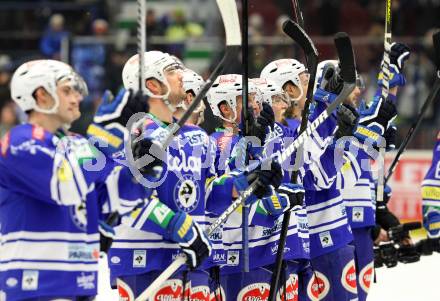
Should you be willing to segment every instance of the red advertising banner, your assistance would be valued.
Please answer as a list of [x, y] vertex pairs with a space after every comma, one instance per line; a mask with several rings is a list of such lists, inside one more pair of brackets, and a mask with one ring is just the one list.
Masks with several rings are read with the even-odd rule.
[[[432, 156], [432, 151], [405, 151], [399, 162], [393, 175], [388, 184], [392, 189], [393, 194], [389, 204], [390, 210], [403, 220], [422, 220], [421, 191], [421, 183], [425, 175], [431, 164]], [[387, 171], [396, 153], [387, 153], [385, 161]]]

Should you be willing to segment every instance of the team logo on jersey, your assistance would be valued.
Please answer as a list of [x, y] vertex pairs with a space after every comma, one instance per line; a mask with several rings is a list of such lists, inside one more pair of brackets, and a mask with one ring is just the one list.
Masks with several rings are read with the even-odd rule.
[[262, 301], [267, 301], [269, 296], [270, 289], [270, 285], [267, 283], [254, 283], [242, 288], [237, 297], [237, 301], [247, 301], [251, 300]]
[[70, 215], [73, 222], [80, 230], [85, 231], [87, 226], [87, 216], [86, 203], [84, 202], [80, 202], [82, 203], [78, 205], [70, 206]]
[[38, 288], [38, 283], [39, 273], [38, 271], [30, 270], [25, 270], [23, 271], [22, 280], [22, 290], [26, 291], [37, 290]]
[[194, 179], [191, 175], [185, 175], [176, 185], [174, 191], [174, 199], [176, 204], [178, 208], [185, 212], [190, 212], [194, 210], [198, 206], [200, 194], [200, 190]]
[[323, 274], [317, 271], [315, 271], [313, 276], [310, 280], [307, 287], [307, 293], [309, 298], [313, 301], [318, 301], [324, 298], [328, 293], [330, 289], [330, 284], [328, 278]]
[[171, 280], [167, 280], [163, 285], [162, 283], [161, 287], [154, 293], [152, 301], [161, 301], [165, 300], [170, 301], [180, 301], [183, 293], [183, 288], [181, 280], [173, 279], [169, 279]]
[[136, 268], [145, 268], [146, 266], [146, 250], [134, 250], [133, 253], [133, 267]]
[[18, 280], [15, 278], [11, 277], [6, 280], [6, 285], [9, 287], [14, 287], [18, 284]]
[[363, 222], [364, 220], [364, 208], [362, 207], [353, 207], [352, 214], [352, 220], [355, 222]]
[[296, 274], [290, 274], [288, 279], [286, 282], [285, 291], [285, 295], [284, 293], [284, 289], [282, 286], [280, 289], [277, 296], [277, 301], [298, 301], [298, 275]]
[[237, 266], [239, 263], [239, 251], [227, 251], [227, 265], [233, 266]]
[[216, 288], [215, 291], [211, 291], [210, 295], [210, 299], [208, 300], [213, 301], [226, 300], [226, 295], [224, 289], [219, 285], [220, 286]]
[[323, 248], [329, 247], [333, 246], [333, 243], [331, 235], [329, 231], [326, 231], [319, 234], [321, 244]]
[[117, 287], [120, 301], [134, 301], [135, 299], [134, 294], [132, 290], [126, 283], [119, 279], [117, 279]]
[[343, 270], [341, 278], [341, 282], [344, 288], [351, 293], [356, 294], [357, 294], [356, 274], [356, 270], [354, 260], [351, 260], [351, 261], [347, 263]]
[[374, 262], [371, 262], [362, 269], [359, 274], [359, 282], [360, 286], [364, 292], [368, 294], [370, 288], [371, 282], [371, 280], [374, 274], [373, 263]]

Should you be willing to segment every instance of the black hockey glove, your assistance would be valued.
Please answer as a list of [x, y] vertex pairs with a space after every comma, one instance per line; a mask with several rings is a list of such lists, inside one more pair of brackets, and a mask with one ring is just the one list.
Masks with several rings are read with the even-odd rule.
[[286, 197], [289, 201], [289, 207], [288, 209], [289, 211], [301, 209], [303, 205], [305, 192], [304, 188], [302, 185], [289, 183], [285, 183], [281, 185], [280, 185], [278, 189], [277, 188], [277, 193], [281, 195], [285, 195]]
[[138, 139], [133, 140], [132, 147], [133, 154], [133, 158], [136, 162], [136, 166], [141, 174], [155, 178], [159, 178], [163, 170], [163, 164], [166, 159], [166, 154], [164, 150], [155, 142], [149, 138], [145, 138], [141, 139], [137, 138]]
[[388, 129], [385, 132], [384, 137], [386, 141], [386, 149], [387, 151], [394, 150], [396, 146], [395, 144], [396, 144], [397, 129], [395, 125], [390, 125]]
[[263, 103], [262, 110], [259, 115], [255, 120], [251, 108], [248, 113], [250, 120], [249, 136], [255, 136], [261, 141], [261, 145], [264, 145], [269, 128], [273, 129], [275, 121], [274, 113], [270, 105]]
[[115, 235], [115, 230], [114, 232], [113, 226], [117, 224], [119, 219], [119, 214], [116, 212], [112, 212], [105, 222], [101, 220], [98, 221], [98, 227], [100, 235], [100, 251], [103, 252], [107, 253], [111, 246]]
[[345, 136], [352, 136], [356, 127], [359, 115], [355, 109], [349, 105], [343, 104], [338, 107], [337, 113], [337, 122], [338, 128], [335, 134], [335, 140]]
[[409, 59], [410, 55], [410, 48], [406, 45], [402, 43], [393, 42], [391, 46], [390, 59], [390, 65], [394, 68], [397, 73], [401, 73], [404, 67], [405, 61]]
[[250, 184], [257, 180], [257, 186], [253, 194], [259, 199], [263, 198], [265, 196], [271, 191], [269, 186], [273, 186], [274, 189], [276, 189], [280, 186], [283, 176], [283, 172], [281, 167], [278, 162], [272, 161], [270, 167], [271, 168], [265, 168], [261, 165], [255, 170], [248, 174], [246, 178], [247, 182]]
[[384, 101], [383, 97], [379, 96], [374, 101], [372, 105], [366, 110], [360, 112], [359, 126], [360, 125], [373, 131], [382, 136], [383, 136], [386, 130], [397, 115], [397, 111], [396, 107], [394, 103], [388, 100]]
[[323, 88], [324, 90], [332, 93], [338, 95], [342, 91], [343, 85], [343, 80], [342, 76], [339, 71], [339, 67], [335, 69], [333, 65], [329, 64], [324, 67], [323, 74], [323, 84]]

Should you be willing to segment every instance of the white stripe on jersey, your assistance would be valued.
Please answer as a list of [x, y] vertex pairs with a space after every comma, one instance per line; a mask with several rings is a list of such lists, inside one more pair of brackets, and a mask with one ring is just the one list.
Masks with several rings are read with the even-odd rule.
[[348, 227], [348, 222], [347, 218], [345, 218], [337, 222], [327, 225], [319, 227], [313, 229], [309, 229], [309, 233], [311, 234], [315, 234], [334, 229], [341, 227], [345, 225]]
[[340, 219], [346, 216], [344, 203], [341, 199], [340, 202], [324, 210], [315, 212], [308, 212], [308, 219], [309, 227], [312, 227], [319, 226], [322, 224], [329, 223]]
[[422, 186], [431, 186], [429, 185], [436, 186], [440, 186], [440, 180], [426, 179], [422, 181]]
[[0, 235], [0, 242], [4, 243], [8, 241], [15, 240], [25, 239], [40, 240], [66, 240], [73, 241], [90, 242], [99, 240], [99, 233], [90, 234], [84, 233], [57, 232], [40, 232], [20, 231], [15, 232], [11, 232], [5, 235]]
[[363, 199], [368, 200], [371, 204], [371, 196], [372, 196], [371, 192], [371, 188], [368, 186], [356, 186], [353, 188], [347, 189], [349, 188], [342, 189], [341, 194], [343, 199], [346, 200], [356, 200]]
[[61, 261], [76, 262], [80, 261], [82, 262], [86, 261], [93, 262], [98, 260], [97, 253], [95, 252], [99, 252], [99, 242], [92, 243], [49, 241], [50, 242], [42, 241], [14, 241], [12, 242], [5, 243], [0, 246], [0, 262], [15, 260], [22, 260]]
[[373, 203], [372, 204], [371, 199], [370, 199], [363, 201], [359, 200], [355, 201], [349, 200], [350, 201], [345, 201], [345, 203], [344, 203], [346, 207], [370, 207], [373, 209], [375, 209], [375, 207]]
[[94, 272], [98, 271], [98, 264], [68, 263], [39, 262], [31, 262], [16, 261], [0, 264], [0, 272], [3, 271], [20, 269], [25, 270], [50, 270], [82, 272]]
[[[249, 248], [253, 248], [266, 245], [272, 242], [278, 241], [280, 237], [280, 233], [277, 233], [277, 234], [261, 240], [250, 242], [249, 243]], [[235, 241], [227, 241], [224, 238], [224, 242], [225, 244], [229, 243], [233, 243], [229, 246], [225, 246], [225, 249], [241, 249], [242, 247], [241, 236], [239, 236], [239, 240], [236, 244]], [[297, 228], [292, 229], [288, 230], [287, 235], [287, 236], [294, 235], [298, 233]], [[252, 239], [254, 238], [250, 237], [248, 238]], [[241, 229], [237, 229], [240, 230], [241, 232]], [[229, 238], [232, 239], [232, 237]]]

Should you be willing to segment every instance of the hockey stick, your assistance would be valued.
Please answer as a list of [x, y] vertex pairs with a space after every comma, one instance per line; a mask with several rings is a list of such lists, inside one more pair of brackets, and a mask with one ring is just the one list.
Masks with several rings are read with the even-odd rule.
[[294, 8], [294, 12], [296, 20], [300, 27], [304, 29], [304, 21], [302, 11], [300, 8], [298, 1], [299, 0], [292, 0], [293, 8]]
[[[386, 0], [385, 24], [384, 43], [384, 55], [382, 67], [383, 78], [382, 83], [382, 93], [383, 101], [386, 101], [389, 93], [389, 85], [390, 73], [389, 69], [390, 65], [391, 37], [392, 39], [391, 26], [391, 0]], [[376, 197], [376, 202], [383, 202], [384, 187], [385, 165], [385, 145], [381, 145], [379, 149], [378, 165], [378, 169]], [[382, 144], [384, 141], [382, 138]]]
[[[224, 56], [205, 83], [201, 90], [179, 121], [171, 126], [170, 132], [162, 145], [168, 145], [172, 139], [174, 135], [179, 129], [186, 122], [200, 102], [204, 97], [217, 77], [222, 71], [225, 65], [238, 53], [241, 43], [240, 26], [237, 6], [235, 0], [216, 0], [224, 24], [226, 39], [226, 48]], [[160, 285], [165, 281], [186, 262], [186, 256], [179, 256], [159, 277], [154, 280], [146, 290], [144, 290], [140, 296], [136, 298], [136, 301], [140, 301], [147, 300]]]
[[[248, 97], [248, 72], [249, 74], [248, 65], [249, 62], [248, 53], [248, 1], [247, 0], [242, 0], [242, 60], [243, 64], [242, 87], [242, 113], [244, 124], [243, 138], [249, 136], [249, 132], [250, 124], [249, 126]], [[247, 273], [249, 270], [249, 230], [248, 226], [249, 212], [249, 206], [242, 206], [242, 250], [243, 266], [242, 271]], [[247, 144], [243, 147], [245, 147], [245, 164], [248, 165], [249, 158], [247, 150]]]
[[[146, 94], [144, 92], [146, 88], [145, 85], [145, 74], [144, 70], [145, 68], [144, 64], [145, 62], [146, 40], [146, 22], [145, 18], [146, 8], [146, 0], [137, 0], [138, 7], [138, 11], [137, 44], [139, 59], [139, 90], [142, 96]], [[143, 97], [140, 98], [143, 99]]]
[[[302, 114], [302, 118], [299, 132], [300, 134], [306, 129], [307, 125], [310, 104], [313, 97], [313, 84], [315, 80], [318, 61], [318, 53], [313, 43], [301, 26], [288, 19], [283, 25], [283, 30], [290, 38], [298, 43], [305, 53], [307, 65], [310, 74], [309, 83], [306, 93], [306, 100]], [[282, 268], [282, 263], [284, 255], [284, 250], [291, 214], [290, 210], [284, 213], [276, 257], [275, 268], [271, 278], [271, 284], [270, 288], [269, 301], [272, 301], [276, 300], [276, 295]], [[297, 183], [298, 170], [294, 170], [291, 177], [291, 183]], [[297, 152], [295, 163], [296, 165], [301, 157], [301, 152]], [[298, 5], [297, 0], [293, 0], [296, 4], [295, 11], [297, 15]], [[300, 10], [298, 14], [302, 14]]]
[[403, 152], [404, 152], [408, 144], [409, 144], [420, 125], [427, 110], [431, 105], [438, 97], [439, 90], [440, 84], [440, 31], [433, 34], [433, 40], [435, 56], [435, 61], [437, 72], [437, 77], [433, 88], [424, 103], [416, 119], [411, 126], [400, 147], [389, 168], [385, 181], [385, 185], [391, 178]]
[[[306, 130], [295, 139], [278, 158], [270, 157], [265, 159], [262, 164], [267, 164], [274, 159], [278, 159], [280, 163], [290, 158], [290, 157], [330, 115], [342, 101], [346, 99], [350, 93], [354, 90], [356, 77], [355, 72], [355, 65], [353, 51], [351, 46], [351, 42], [347, 34], [343, 33], [338, 33], [335, 37], [335, 42], [340, 60], [341, 70], [344, 80], [343, 89], [334, 102], [329, 105], [310, 125]], [[224, 224], [230, 215], [240, 206], [244, 204], [246, 199], [252, 195], [257, 185], [257, 181], [254, 181], [220, 216], [219, 218], [210, 225], [206, 231], [208, 236], [219, 227]], [[158, 277], [136, 301], [145, 300], [163, 282], [167, 279], [186, 262], [186, 257], [183, 253]]]

